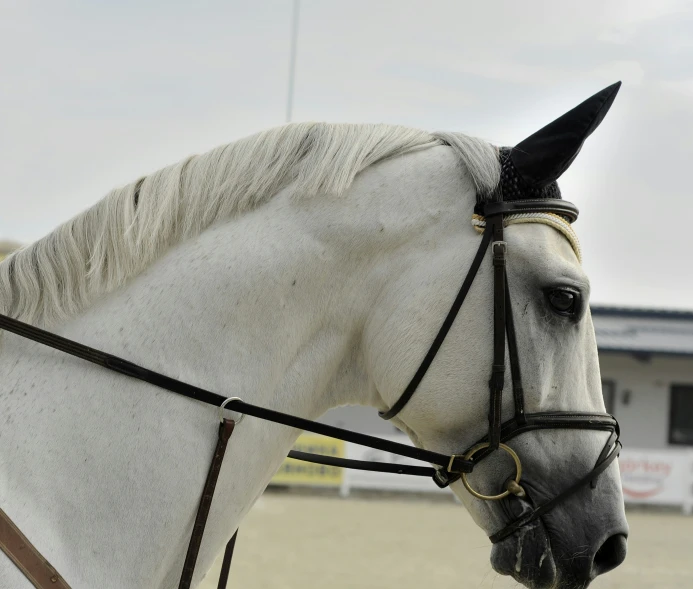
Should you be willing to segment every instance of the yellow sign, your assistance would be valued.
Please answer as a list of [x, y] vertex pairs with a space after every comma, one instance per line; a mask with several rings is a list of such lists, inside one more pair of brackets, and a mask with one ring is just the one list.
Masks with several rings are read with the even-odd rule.
[[[284, 485], [341, 486], [343, 478], [343, 470], [337, 467], [318, 464], [287, 458], [269, 484]], [[315, 434], [302, 434], [298, 439], [293, 449], [299, 451], [335, 457], [345, 457], [345, 443], [341, 440], [337, 440]]]

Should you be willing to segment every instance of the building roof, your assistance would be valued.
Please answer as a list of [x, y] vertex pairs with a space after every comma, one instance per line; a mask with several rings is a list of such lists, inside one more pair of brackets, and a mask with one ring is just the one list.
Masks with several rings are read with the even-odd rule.
[[693, 356], [693, 312], [669, 310], [597, 306], [592, 306], [591, 311], [595, 329], [598, 348], [601, 352], [618, 352], [683, 356]]

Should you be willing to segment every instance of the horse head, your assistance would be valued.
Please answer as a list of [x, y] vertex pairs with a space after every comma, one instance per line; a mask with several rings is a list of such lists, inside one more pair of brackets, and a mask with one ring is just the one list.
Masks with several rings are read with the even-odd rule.
[[[577, 207], [562, 200], [556, 179], [568, 168], [586, 139], [601, 122], [621, 85], [614, 83], [514, 147], [497, 150], [498, 182], [492, 190], [480, 190], [473, 165], [467, 165], [467, 193], [460, 196], [465, 206], [452, 208], [434, 237], [427, 236], [428, 251], [412, 253], [401, 272], [382, 293], [383, 305], [375, 309], [365, 335], [384, 416], [392, 420], [420, 446], [460, 456], [473, 462], [473, 472], [444, 476], [494, 543], [491, 558], [494, 569], [531, 587], [586, 586], [598, 575], [617, 567], [625, 558], [627, 531], [618, 467], [618, 423], [604, 412], [597, 349], [589, 308], [589, 281], [581, 264], [580, 246], [571, 224], [577, 217]], [[456, 300], [451, 285], [466, 278]]]

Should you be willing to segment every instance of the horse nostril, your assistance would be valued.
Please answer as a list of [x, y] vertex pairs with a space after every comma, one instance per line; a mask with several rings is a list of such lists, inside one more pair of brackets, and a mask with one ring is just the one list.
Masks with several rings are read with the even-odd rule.
[[627, 537], [623, 534], [617, 534], [608, 538], [597, 551], [594, 557], [592, 568], [595, 577], [605, 573], [617, 567], [625, 560], [627, 549]]

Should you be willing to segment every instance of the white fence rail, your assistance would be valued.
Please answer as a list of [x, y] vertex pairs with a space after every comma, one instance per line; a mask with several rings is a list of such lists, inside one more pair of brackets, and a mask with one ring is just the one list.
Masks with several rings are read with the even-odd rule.
[[[680, 506], [688, 515], [693, 514], [693, 450], [652, 450], [627, 448], [622, 451], [619, 461], [625, 502], [629, 504], [646, 504]], [[351, 489], [362, 489], [443, 493], [450, 493], [449, 489], [439, 489], [429, 478], [363, 471], [354, 471], [316, 465], [311, 466], [288, 458], [271, 484], [339, 487], [341, 495], [347, 496]], [[303, 434], [298, 441], [295, 448], [305, 451], [312, 451], [359, 460], [369, 460], [400, 464], [422, 464], [417, 461], [389, 453], [335, 440], [312, 434]], [[405, 436], [386, 436], [390, 440], [411, 444]]]

